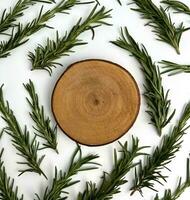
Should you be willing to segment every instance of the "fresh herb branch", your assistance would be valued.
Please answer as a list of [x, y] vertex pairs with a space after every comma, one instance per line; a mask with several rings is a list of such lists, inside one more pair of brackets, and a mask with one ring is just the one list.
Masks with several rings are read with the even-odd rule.
[[121, 48], [131, 53], [133, 57], [135, 57], [140, 64], [141, 65], [141, 69], [144, 75], [145, 79], [145, 86], [144, 84], [145, 91], [144, 95], [147, 103], [148, 109], [147, 113], [149, 114], [151, 119], [151, 123], [155, 126], [159, 135], [163, 134], [162, 133], [162, 129], [170, 122], [173, 117], [175, 113], [175, 109], [169, 116], [170, 104], [171, 104], [169, 99], [168, 101], [168, 95], [169, 91], [168, 90], [165, 94], [162, 84], [162, 80], [160, 72], [158, 68], [152, 60], [144, 46], [140, 47], [131, 36], [128, 31], [126, 27], [124, 30], [121, 30], [121, 35], [119, 39], [113, 42], [112, 43]]
[[180, 1], [174, 0], [164, 0], [160, 2], [167, 5], [167, 8], [171, 8], [175, 10], [177, 14], [178, 13], [182, 13], [185, 14], [190, 15], [190, 8], [184, 3]]
[[5, 102], [3, 95], [3, 86], [1, 86], [0, 91], [0, 111], [2, 115], [2, 119], [7, 123], [7, 128], [6, 126], [5, 132], [11, 136], [14, 147], [18, 150], [19, 154], [18, 152], [17, 154], [25, 159], [25, 162], [18, 162], [18, 164], [22, 164], [27, 166], [28, 168], [27, 169], [19, 170], [20, 174], [18, 175], [21, 175], [26, 172], [33, 172], [44, 175], [46, 177], [42, 170], [40, 169], [40, 165], [43, 160], [45, 156], [43, 156], [39, 158], [37, 154], [39, 149], [39, 144], [36, 140], [36, 136], [31, 140], [30, 134], [26, 127], [22, 130], [12, 110], [10, 109], [8, 101]]
[[48, 39], [45, 46], [40, 45], [35, 49], [35, 53], [30, 52], [29, 57], [32, 63], [32, 68], [33, 70], [40, 69], [47, 70], [51, 76], [52, 70], [52, 68], [54, 68], [58, 65], [59, 65], [63, 66], [59, 63], [54, 60], [56, 60], [63, 56], [67, 56], [71, 53], [73, 52], [72, 49], [73, 47], [87, 44], [87, 43], [78, 38], [81, 34], [89, 30], [91, 30], [93, 34], [93, 38], [95, 33], [94, 30], [95, 28], [100, 26], [103, 25], [110, 25], [104, 21], [106, 19], [111, 17], [110, 14], [110, 10], [108, 11], [105, 10], [105, 7], [103, 7], [97, 11], [96, 12], [97, 6], [97, 4], [92, 10], [87, 19], [82, 22], [82, 18], [80, 18], [76, 25], [72, 28], [68, 34], [66, 33], [61, 39], [57, 31], [56, 40], [52, 40]]
[[160, 145], [156, 147], [156, 148], [151, 155], [146, 158], [144, 167], [141, 162], [139, 165], [139, 170], [135, 172], [135, 177], [133, 187], [131, 188], [132, 192], [131, 194], [135, 193], [137, 191], [141, 193], [142, 195], [142, 189], [146, 187], [154, 191], [158, 191], [154, 188], [154, 183], [156, 182], [162, 184], [162, 181], [166, 181], [166, 180], [168, 176], [162, 175], [162, 170], [164, 169], [168, 169], [167, 166], [172, 160], [175, 156], [176, 152], [180, 150], [182, 142], [183, 142], [182, 138], [190, 126], [187, 126], [187, 121], [189, 120], [190, 116], [190, 103], [188, 103], [185, 108], [183, 113], [181, 117], [177, 123], [171, 131], [170, 135], [165, 135]]
[[94, 183], [90, 182], [86, 184], [86, 188], [84, 192], [83, 193], [79, 193], [78, 198], [78, 200], [107, 200], [112, 199], [114, 195], [120, 192], [120, 187], [128, 181], [125, 178], [126, 174], [139, 163], [134, 163], [134, 159], [141, 155], [145, 155], [147, 154], [140, 152], [144, 149], [148, 147], [139, 147], [139, 142], [138, 138], [136, 138], [132, 137], [132, 144], [131, 149], [126, 141], [124, 145], [123, 146], [120, 142], [121, 151], [117, 151], [122, 155], [118, 158], [118, 154], [115, 149], [114, 154], [114, 166], [111, 172], [110, 173], [104, 172], [103, 176], [102, 177], [102, 181], [99, 187]]
[[47, 142], [43, 144], [44, 148], [41, 149], [48, 148], [50, 148], [54, 150], [58, 153], [57, 146], [57, 126], [53, 127], [51, 126], [51, 122], [50, 118], [45, 115], [43, 106], [39, 105], [39, 100], [38, 95], [35, 90], [35, 87], [32, 81], [30, 80], [28, 84], [24, 85], [25, 89], [26, 89], [30, 96], [30, 101], [27, 97], [27, 100], [29, 104], [32, 111], [30, 113], [31, 118], [32, 118], [35, 123], [34, 129], [37, 131], [36, 135], [42, 138]]
[[176, 27], [174, 23], [172, 21], [170, 15], [167, 14], [165, 9], [162, 6], [158, 7], [151, 1], [153, 0], [132, 0], [133, 4], [134, 2], [138, 8], [133, 8], [132, 10], [139, 12], [143, 18], [148, 20], [148, 23], [145, 25], [148, 25], [153, 28], [153, 31], [156, 35], [158, 40], [166, 43], [170, 45], [175, 49], [178, 54], [180, 54], [179, 45], [181, 39], [182, 33], [190, 29], [184, 27], [183, 23]]
[[[8, 57], [11, 53], [11, 49], [12, 50], [22, 45], [28, 41], [30, 36], [45, 27], [51, 27], [47, 26], [46, 22], [54, 17], [57, 13], [61, 13], [68, 14], [68, 11], [73, 7], [76, 5], [82, 4], [93, 3], [91, 2], [81, 2], [81, 0], [61, 0], [61, 2], [52, 9], [47, 11], [43, 14], [42, 15], [43, 9], [43, 7], [42, 7], [38, 16], [38, 17], [33, 20], [25, 25], [19, 23], [15, 29], [13, 27], [13, 30], [9, 40], [0, 42], [0, 58]], [[16, 28], [16, 32], [15, 30]]]
[[40, 197], [37, 193], [36, 195], [38, 200], [56, 200], [65, 199], [68, 197], [61, 197], [61, 194], [66, 193], [65, 189], [81, 181], [77, 180], [72, 180], [72, 177], [82, 171], [85, 171], [97, 169], [98, 164], [95, 162], [93, 161], [99, 157], [99, 156], [91, 154], [84, 157], [82, 156], [82, 152], [80, 147], [78, 144], [77, 147], [72, 156], [71, 159], [70, 165], [66, 173], [61, 170], [58, 172], [57, 168], [55, 168], [55, 174], [51, 188], [49, 188], [47, 187], [43, 195], [43, 197]]
[[3, 32], [7, 31], [10, 28], [15, 26], [15, 22], [19, 17], [23, 16], [23, 11], [27, 9], [30, 6], [35, 4], [39, 2], [48, 3], [52, 3], [55, 1], [53, 0], [22, 0], [18, 0], [18, 1], [14, 7], [9, 9], [9, 11], [6, 10], [8, 9], [5, 9], [0, 17], [0, 34], [7, 34]]
[[185, 65], [174, 63], [169, 61], [163, 60], [164, 61], [159, 62], [165, 66], [161, 67], [165, 70], [162, 73], [162, 74], [167, 73], [169, 73], [169, 76], [175, 75], [181, 73], [190, 73], [190, 65]]
[[18, 194], [18, 188], [17, 186], [14, 190], [15, 185], [14, 187], [14, 179], [11, 179], [7, 174], [4, 166], [4, 162], [2, 161], [2, 157], [4, 150], [3, 148], [0, 153], [0, 199], [3, 200], [23, 200], [23, 194], [19, 199]]
[[186, 179], [184, 183], [182, 183], [182, 178], [180, 178], [178, 185], [174, 192], [172, 193], [170, 189], [165, 191], [164, 196], [163, 198], [159, 198], [158, 194], [154, 199], [155, 200], [177, 200], [183, 193], [186, 189], [190, 187], [190, 161], [188, 158], [187, 160], [186, 176]]

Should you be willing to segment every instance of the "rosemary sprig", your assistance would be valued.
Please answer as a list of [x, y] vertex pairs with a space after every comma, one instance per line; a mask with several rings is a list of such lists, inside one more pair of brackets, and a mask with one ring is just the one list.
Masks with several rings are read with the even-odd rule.
[[25, 25], [19, 23], [17, 26], [16, 31], [16, 33], [14, 28], [13, 30], [9, 40], [0, 42], [0, 58], [8, 57], [13, 49], [17, 48], [17, 47], [22, 45], [28, 41], [30, 36], [45, 27], [49, 27], [46, 24], [47, 21], [54, 17], [57, 13], [61, 13], [68, 14], [68, 11], [73, 7], [76, 5], [82, 4], [93, 3], [91, 2], [81, 2], [81, 0], [60, 0], [62, 1], [58, 4], [52, 9], [47, 11], [43, 14], [42, 15], [43, 9], [43, 7], [42, 7], [38, 16], [38, 17], [33, 20]]
[[174, 23], [172, 21], [170, 15], [167, 14], [165, 10], [162, 6], [158, 7], [151, 1], [153, 0], [132, 0], [132, 2], [134, 2], [138, 8], [131, 9], [140, 13], [141, 13], [142, 18], [149, 20], [147, 21], [149, 22], [145, 25], [148, 25], [153, 28], [153, 31], [156, 35], [158, 40], [166, 43], [170, 45], [175, 49], [178, 54], [180, 54], [179, 45], [182, 33], [190, 29], [184, 27], [183, 23], [176, 27]]
[[103, 20], [109, 18], [110, 18], [110, 10], [108, 11], [105, 10], [105, 7], [103, 7], [97, 11], [96, 12], [97, 6], [97, 4], [92, 10], [88, 17], [82, 23], [82, 18], [80, 18], [76, 25], [72, 28], [68, 34], [66, 33], [61, 39], [57, 31], [56, 40], [51, 40], [48, 38], [45, 46], [40, 45], [35, 49], [35, 53], [30, 52], [29, 55], [30, 60], [32, 64], [32, 68], [33, 70], [40, 69], [47, 70], [51, 76], [52, 70], [52, 68], [57, 67], [55, 66], [60, 65], [63, 66], [61, 64], [55, 61], [56, 60], [63, 56], [67, 56], [71, 53], [73, 52], [72, 49], [73, 47], [87, 44], [87, 43], [78, 38], [81, 34], [89, 30], [91, 30], [93, 34], [93, 38], [94, 36], [94, 29], [102, 25], [110, 25]]
[[18, 189], [17, 185], [15, 189], [14, 190], [15, 185], [14, 187], [14, 179], [11, 179], [7, 174], [4, 166], [4, 162], [2, 161], [2, 157], [4, 150], [3, 148], [0, 153], [0, 199], [3, 200], [23, 200], [23, 195], [20, 197], [18, 197]]
[[170, 189], [166, 190], [164, 194], [163, 198], [159, 198], [158, 194], [154, 199], [155, 200], [175, 200], [179, 198], [183, 193], [186, 189], [190, 187], [190, 161], [188, 158], [187, 160], [186, 175], [186, 179], [184, 183], [182, 183], [182, 178], [180, 178], [178, 185], [174, 192], [172, 193]]
[[144, 167], [140, 162], [138, 173], [136, 169], [134, 183], [132, 189], [131, 187], [132, 193], [130, 194], [132, 194], [137, 191], [141, 193], [142, 195], [142, 189], [146, 187], [152, 190], [157, 191], [154, 187], [154, 183], [156, 182], [162, 184], [162, 181], [166, 181], [166, 180], [168, 176], [162, 175], [162, 170], [166, 168], [167, 170], [167, 164], [169, 164], [175, 156], [176, 152], [180, 150], [182, 142], [183, 142], [182, 138], [184, 135], [186, 131], [190, 126], [187, 126], [187, 121], [189, 120], [190, 116], [190, 103], [188, 103], [185, 108], [183, 113], [181, 117], [177, 123], [171, 131], [170, 135], [165, 135], [160, 145], [156, 147], [151, 156], [147, 156]]
[[80, 147], [78, 144], [77, 147], [72, 156], [71, 159], [70, 165], [66, 173], [61, 170], [58, 172], [57, 168], [55, 168], [55, 174], [51, 188], [47, 187], [43, 195], [43, 197], [40, 197], [37, 193], [36, 195], [38, 200], [56, 200], [65, 199], [68, 197], [61, 197], [62, 192], [63, 193], [66, 193], [65, 189], [81, 181], [77, 180], [72, 180], [72, 177], [77, 174], [81, 171], [84, 171], [97, 169], [97, 165], [100, 165], [96, 163], [93, 161], [99, 157], [99, 156], [91, 154], [88, 155], [84, 157], [82, 156], [82, 152]]
[[34, 129], [37, 131], [36, 135], [42, 138], [47, 142], [43, 144], [44, 148], [41, 149], [48, 148], [50, 148], [54, 150], [58, 153], [57, 146], [57, 126], [53, 127], [51, 126], [51, 122], [50, 118], [45, 115], [44, 111], [44, 107], [39, 104], [39, 100], [38, 95], [35, 90], [35, 88], [33, 82], [30, 80], [28, 84], [24, 85], [25, 89], [26, 89], [30, 96], [30, 101], [27, 97], [27, 100], [31, 108], [32, 112], [30, 112], [30, 115], [33, 120], [35, 123]]
[[9, 9], [9, 11], [6, 10], [8, 9], [5, 9], [0, 17], [0, 34], [4, 33], [6, 31], [10, 28], [15, 26], [15, 22], [19, 17], [23, 16], [23, 11], [27, 9], [30, 6], [35, 4], [39, 2], [48, 3], [52, 3], [56, 1], [52, 0], [18, 0], [15, 6], [14, 7]]
[[144, 84], [145, 91], [144, 95], [147, 103], [148, 109], [147, 113], [149, 114], [151, 119], [151, 123], [155, 126], [159, 135], [161, 135], [162, 131], [163, 128], [170, 122], [173, 117], [175, 113], [175, 109], [169, 116], [170, 104], [171, 104], [169, 98], [168, 100], [168, 95], [169, 91], [168, 90], [165, 94], [162, 84], [162, 80], [160, 72], [158, 68], [152, 60], [144, 46], [140, 47], [131, 36], [128, 31], [126, 27], [124, 30], [121, 30], [121, 37], [117, 40], [113, 42], [112, 43], [116, 45], [125, 50], [129, 51], [137, 60], [140, 63], [142, 72], [143, 72], [145, 80], [145, 86]]
[[159, 62], [165, 66], [161, 67], [165, 70], [162, 73], [162, 74], [167, 73], [169, 73], [169, 76], [175, 75], [181, 73], [190, 73], [190, 65], [185, 65], [179, 64], [172, 62], [164, 60], [163, 61]]
[[174, 0], [164, 0], [160, 2], [163, 3], [167, 5], [167, 8], [171, 8], [175, 10], [177, 14], [178, 13], [182, 13], [185, 14], [190, 15], [190, 8], [184, 3], [180, 1]]
[[19, 170], [20, 174], [18, 175], [21, 175], [26, 172], [33, 172], [44, 175], [46, 177], [42, 170], [40, 169], [40, 165], [43, 160], [45, 156], [43, 156], [39, 158], [38, 157], [37, 153], [39, 149], [39, 144], [36, 140], [36, 137], [33, 137], [31, 141], [31, 139], [30, 134], [26, 127], [22, 130], [12, 110], [10, 109], [8, 101], [5, 102], [3, 95], [3, 86], [1, 86], [0, 89], [0, 111], [2, 115], [2, 119], [7, 123], [7, 128], [6, 126], [5, 132], [11, 136], [14, 147], [18, 150], [19, 154], [18, 152], [17, 154], [25, 159], [25, 162], [18, 162], [18, 164], [22, 164], [27, 166], [27, 168], [22, 170]]
[[85, 191], [83, 193], [79, 193], [78, 198], [78, 200], [107, 200], [112, 199], [114, 195], [120, 192], [120, 187], [128, 181], [125, 178], [126, 174], [139, 163], [134, 163], [134, 159], [142, 155], [147, 155], [141, 151], [146, 148], [148, 147], [139, 147], [139, 142], [138, 138], [136, 138], [132, 137], [132, 144], [131, 149], [126, 141], [124, 145], [120, 144], [121, 150], [118, 152], [122, 155], [118, 158], [118, 154], [115, 149], [114, 152], [114, 166], [111, 172], [110, 173], [104, 172], [103, 176], [102, 177], [102, 181], [99, 187], [94, 183], [88, 183], [87, 182]]

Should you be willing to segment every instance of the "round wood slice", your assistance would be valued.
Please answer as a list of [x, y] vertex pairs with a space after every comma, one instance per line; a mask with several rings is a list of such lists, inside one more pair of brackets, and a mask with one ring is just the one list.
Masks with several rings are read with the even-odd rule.
[[138, 114], [140, 105], [140, 97], [137, 85], [131, 74], [119, 65], [107, 61], [99, 60], [86, 60], [72, 64], [62, 75], [58, 81], [55, 87], [52, 98], [52, 109], [57, 122], [63, 131], [71, 138], [79, 143], [92, 146], [107, 144], [114, 141], [119, 138], [127, 132], [133, 124]]

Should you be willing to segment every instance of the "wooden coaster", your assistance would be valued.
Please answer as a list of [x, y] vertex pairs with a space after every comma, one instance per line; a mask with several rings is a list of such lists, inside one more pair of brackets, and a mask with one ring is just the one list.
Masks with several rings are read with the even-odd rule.
[[137, 85], [134, 79], [130, 74], [130, 73], [120, 66], [111, 62], [100, 60], [86, 60], [72, 64], [62, 75], [55, 86], [52, 98], [52, 110], [59, 126], [68, 136], [79, 143], [92, 146], [107, 144], [114, 141], [119, 138], [127, 132], [133, 124], [138, 114], [140, 105], [140, 97]]

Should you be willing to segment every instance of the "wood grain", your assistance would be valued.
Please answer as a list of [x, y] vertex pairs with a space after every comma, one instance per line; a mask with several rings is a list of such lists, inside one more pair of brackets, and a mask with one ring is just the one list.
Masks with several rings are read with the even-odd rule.
[[103, 145], [114, 141], [119, 138], [127, 132], [133, 124], [138, 114], [140, 105], [140, 97], [137, 85], [133, 77], [125, 69], [118, 65], [107, 61], [99, 60], [86, 60], [72, 64], [62, 75], [56, 85], [52, 97], [52, 109], [58, 124], [61, 128], [69, 137], [82, 144], [89, 145]]

